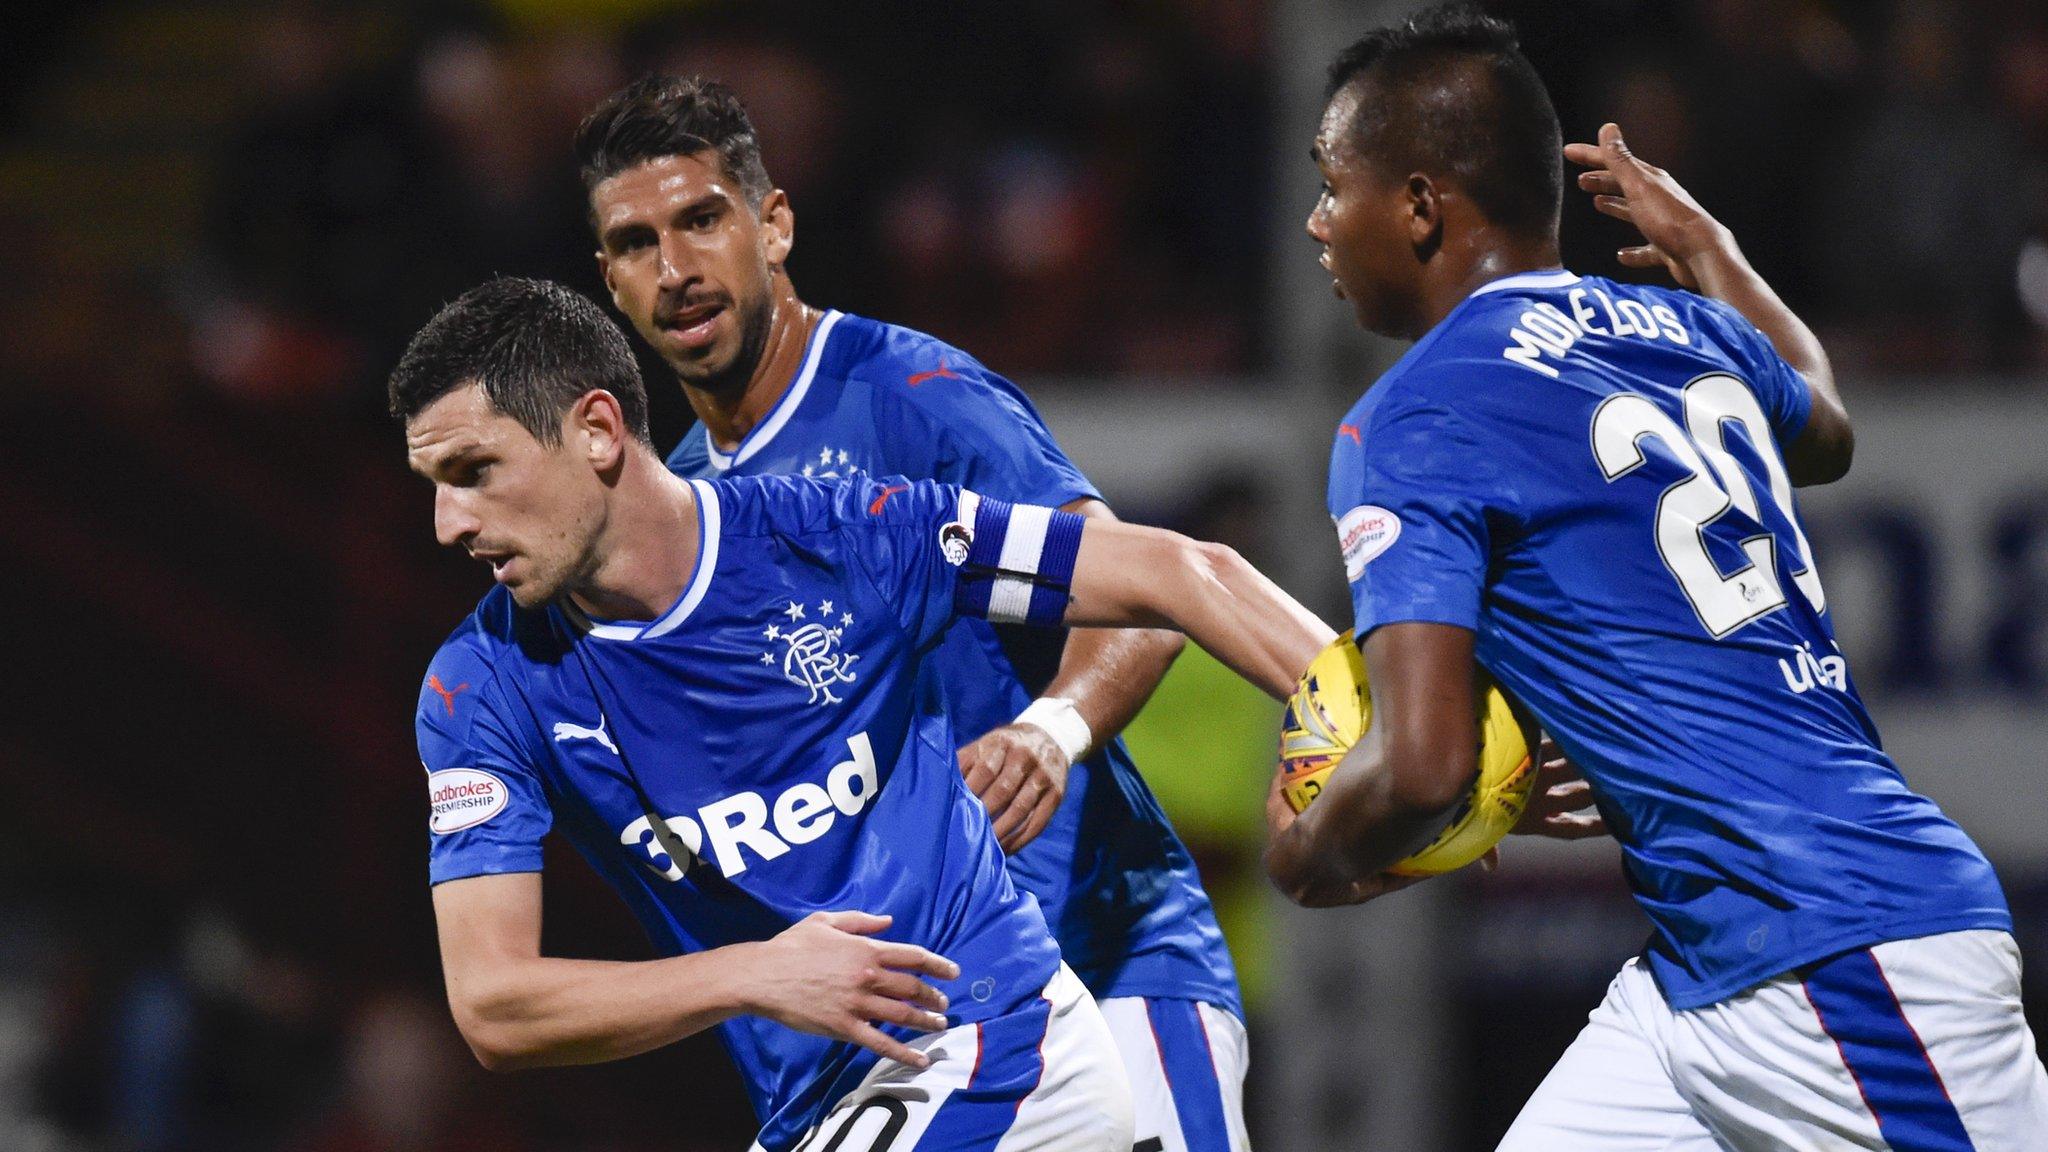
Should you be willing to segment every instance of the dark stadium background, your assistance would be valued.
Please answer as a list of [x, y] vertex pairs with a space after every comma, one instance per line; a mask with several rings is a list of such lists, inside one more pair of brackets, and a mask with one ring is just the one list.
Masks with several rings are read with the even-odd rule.
[[[1022, 381], [1123, 512], [1232, 540], [1334, 619], [1344, 607], [1320, 490], [1334, 416], [1397, 350], [1351, 331], [1298, 230], [1316, 181], [1306, 159], [1327, 59], [1403, 3], [1209, 0], [963, 4], [604, 0], [346, 4], [86, 0], [11, 8], [0, 32], [0, 560], [11, 579], [0, 769], [0, 1148], [54, 1152], [741, 1149], [753, 1133], [738, 1082], [708, 1039], [614, 1066], [487, 1077], [464, 1053], [439, 998], [410, 711], [426, 656], [487, 583], [475, 566], [432, 545], [427, 489], [406, 475], [380, 386], [404, 339], [443, 300], [496, 271], [597, 287], [566, 142], [576, 119], [607, 89], [651, 66], [723, 75], [749, 100], [800, 223], [793, 274], [807, 299], [933, 330]], [[1910, 778], [1956, 812], [2001, 863], [2035, 974], [2048, 964], [2047, 655], [2039, 638], [2048, 569], [2048, 16], [2038, 6], [1746, 0], [1499, 3], [1552, 86], [1570, 139], [1620, 118], [1639, 152], [1677, 172], [1829, 341], [1865, 435], [1856, 473], [1806, 503], [1853, 669]], [[1200, 856], [1226, 914], [1253, 1008], [1252, 1131], [1261, 1148], [1487, 1149], [1644, 932], [1605, 848], [1511, 845], [1500, 875], [1452, 878], [1350, 914], [1282, 910], [1253, 873], [1271, 711], [1188, 658], [1139, 734], [1142, 762]], [[547, 946], [575, 955], [638, 957], [646, 947], [609, 895], [570, 855], [550, 859]], [[1564, 227], [1568, 262], [1607, 274], [1620, 232], [1573, 200]], [[669, 377], [650, 371], [659, 443], [672, 444], [688, 416]], [[2048, 984], [2029, 981], [2039, 1034]]]

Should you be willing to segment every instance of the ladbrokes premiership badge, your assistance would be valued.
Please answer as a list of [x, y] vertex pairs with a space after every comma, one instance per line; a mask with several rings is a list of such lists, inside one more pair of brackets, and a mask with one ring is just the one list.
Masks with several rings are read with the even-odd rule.
[[810, 606], [790, 601], [782, 614], [788, 618], [788, 624], [769, 624], [761, 635], [772, 644], [781, 644], [779, 653], [773, 646], [761, 654], [761, 663], [771, 666], [779, 665], [785, 679], [808, 690], [810, 704], [838, 703], [842, 701], [832, 690], [835, 685], [854, 682], [857, 676], [851, 669], [861, 656], [841, 651], [843, 632], [855, 622], [851, 613], [835, 611], [834, 602], [825, 599], [816, 603], [816, 619], [810, 618]]

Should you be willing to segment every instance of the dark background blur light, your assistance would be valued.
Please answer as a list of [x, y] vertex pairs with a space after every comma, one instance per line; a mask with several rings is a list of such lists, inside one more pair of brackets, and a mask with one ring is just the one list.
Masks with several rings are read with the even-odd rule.
[[[551, 277], [601, 297], [569, 133], [603, 94], [649, 68], [718, 75], [741, 91], [799, 220], [792, 274], [807, 300], [934, 331], [1021, 382], [1124, 513], [1232, 541], [1334, 620], [1344, 611], [1319, 485], [1333, 419], [1396, 351], [1349, 328], [1301, 235], [1321, 69], [1338, 47], [1408, 4], [1295, 0], [1040, 0], [1003, 4], [501, 0], [468, 4], [80, 0], [11, 10], [0, 38], [0, 555], [13, 578], [0, 803], [0, 1149], [57, 1152], [742, 1149], [754, 1131], [737, 1078], [708, 1038], [615, 1066], [488, 1077], [468, 1058], [441, 1002], [410, 713], [427, 657], [488, 584], [480, 569], [433, 546], [426, 488], [407, 476], [381, 385], [405, 340], [444, 301], [495, 272]], [[2048, 16], [2038, 6], [1746, 0], [1491, 3], [1517, 23], [1574, 139], [1619, 118], [1638, 152], [1677, 173], [1829, 342], [1867, 435], [1857, 474], [1808, 505], [1858, 679], [1908, 772], [1980, 835], [2006, 875], [2030, 958], [2048, 963], [2048, 842], [2038, 834], [2048, 648], [2036, 640], [2048, 577]], [[1253, 1137], [1285, 1152], [1367, 1125], [1383, 1148], [1488, 1149], [1644, 931], [1606, 851], [1513, 851], [1500, 877], [1455, 877], [1365, 911], [1318, 920], [1276, 907], [1254, 874], [1272, 711], [1189, 656], [1140, 728], [1141, 762], [1201, 858], [1243, 966], [1254, 1018]], [[639, 958], [647, 944], [580, 860], [549, 857], [547, 948], [569, 955]], [[1625, 233], [1572, 198], [1564, 220], [1567, 263], [1606, 275]], [[649, 360], [658, 445], [669, 448], [689, 421], [671, 377]], [[1358, 1100], [1306, 1088], [1303, 1067], [1357, 1082]]]

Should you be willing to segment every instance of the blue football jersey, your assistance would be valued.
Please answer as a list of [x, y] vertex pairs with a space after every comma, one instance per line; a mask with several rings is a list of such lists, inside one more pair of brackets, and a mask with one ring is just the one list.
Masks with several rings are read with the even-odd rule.
[[[1006, 500], [1054, 507], [1099, 493], [1063, 454], [1026, 396], [970, 356], [926, 334], [832, 311], [818, 325], [799, 373], [773, 410], [729, 454], [718, 451], [701, 425], [690, 429], [668, 461], [685, 478], [794, 473], [829, 478], [893, 473], [943, 481]], [[1097, 997], [1146, 996], [1204, 1000], [1242, 1014], [1233, 966], [1190, 856], [1137, 771], [1122, 741], [1117, 738], [1070, 770], [1067, 796], [1044, 832], [1008, 861], [1014, 881], [1038, 898], [1067, 962]], [[1005, 627], [963, 617], [927, 661], [927, 671], [941, 682], [956, 733], [963, 743], [1013, 720], [1054, 677], [1064, 642], [1063, 632]]]
[[[1009, 504], [936, 482], [823, 483], [776, 478], [693, 483], [701, 520], [698, 566], [680, 600], [654, 623], [596, 621], [563, 604], [523, 611], [496, 588], [435, 656], [421, 697], [416, 729], [432, 800], [431, 881], [540, 869], [543, 834], [559, 830], [625, 899], [661, 953], [675, 954], [770, 938], [814, 911], [855, 909], [895, 917], [884, 937], [918, 943], [961, 964], [958, 980], [938, 983], [951, 1000], [950, 1025], [979, 1022], [1035, 1001], [1060, 957], [1034, 899], [1013, 887], [982, 806], [967, 790], [956, 767], [952, 726], [921, 664], [961, 612], [1036, 624], [1058, 623], [1084, 520], [1067, 513]], [[762, 1118], [764, 1147], [785, 1149], [875, 1063], [869, 1051], [744, 1015], [720, 1026]]]
[[1732, 308], [1693, 294], [1552, 272], [1517, 275], [1482, 286], [1421, 339], [1345, 417], [1334, 443], [1329, 488], [1361, 638], [1382, 623], [1431, 620], [1474, 630], [1479, 662], [1529, 707], [1584, 773], [1623, 852], [1628, 880], [1653, 925], [1648, 960], [1670, 1003], [1679, 1010], [1713, 1003], [1775, 974], [1867, 944], [1957, 930], [2011, 927], [2002, 891], [1981, 852], [1932, 802], [1911, 791], [1884, 751], [1838, 647], [1781, 456], [1811, 412], [1806, 382]]

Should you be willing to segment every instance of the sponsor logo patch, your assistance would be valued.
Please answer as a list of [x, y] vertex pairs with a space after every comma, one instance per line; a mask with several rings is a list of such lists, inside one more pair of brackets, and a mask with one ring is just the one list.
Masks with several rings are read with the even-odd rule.
[[509, 802], [509, 792], [504, 782], [491, 773], [471, 768], [457, 768], [431, 772], [428, 776], [431, 809], [430, 828], [435, 835], [444, 835], [480, 825], [504, 810]]
[[1399, 519], [1392, 512], [1377, 506], [1363, 505], [1349, 511], [1335, 521], [1348, 580], [1355, 581], [1361, 577], [1368, 563], [1386, 551], [1399, 537], [1401, 526]]

